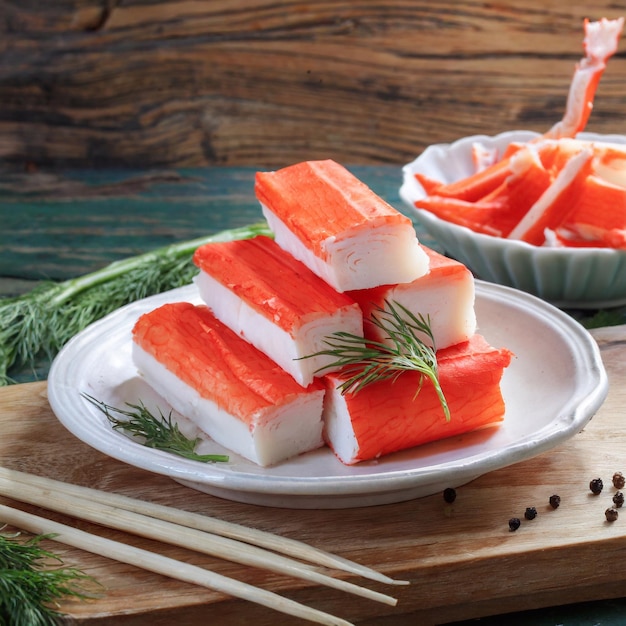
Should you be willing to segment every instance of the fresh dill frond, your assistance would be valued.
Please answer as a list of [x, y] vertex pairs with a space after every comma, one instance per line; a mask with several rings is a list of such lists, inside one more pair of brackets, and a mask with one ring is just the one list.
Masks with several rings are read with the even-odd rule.
[[90, 324], [122, 306], [148, 296], [189, 284], [198, 271], [192, 260], [193, 252], [204, 243], [250, 238], [260, 234], [272, 235], [266, 224], [259, 224], [225, 231], [217, 234], [168, 246], [140, 255], [116, 261], [92, 273], [58, 283], [44, 282], [28, 293], [15, 297], [0, 298], [0, 386], [14, 383], [10, 373], [13, 367], [34, 367], [38, 358], [52, 359], [67, 341]]
[[[420, 373], [419, 382], [415, 394], [419, 394], [425, 379], [429, 379], [432, 383], [440, 401], [446, 420], [450, 419], [449, 407], [439, 381], [436, 349], [429, 316], [425, 318], [420, 314], [416, 315], [401, 304], [385, 301], [385, 307], [377, 307], [371, 318], [372, 323], [383, 331], [388, 341], [377, 341], [341, 331], [332, 334], [323, 341], [329, 348], [308, 356], [326, 355], [335, 358], [332, 362], [318, 371], [322, 371], [331, 368], [341, 368], [346, 380], [338, 387], [342, 393], [357, 393], [369, 384], [379, 381], [388, 380], [394, 381], [405, 371], [416, 371]], [[425, 336], [429, 344], [420, 338]]]
[[18, 539], [18, 534], [9, 536], [0, 532], [0, 626], [55, 626], [64, 623], [63, 616], [56, 608], [60, 599], [66, 597], [85, 599], [93, 597], [93, 593], [87, 591], [86, 586], [94, 587], [95, 579], [74, 568], [65, 567], [60, 557], [42, 548], [40, 544], [43, 539], [55, 538], [53, 535], [38, 535], [24, 541]]
[[[113, 407], [84, 393], [81, 395], [104, 413], [114, 429], [126, 432], [135, 438], [139, 438], [145, 446], [174, 454], [188, 459], [206, 463], [211, 462], [226, 462], [230, 459], [227, 455], [211, 454], [202, 455], [195, 452], [195, 448], [201, 440], [200, 436], [192, 439], [185, 436], [180, 430], [177, 423], [173, 421], [171, 411], [166, 417], [159, 408], [159, 417], [154, 416], [141, 401], [137, 404], [125, 403], [130, 410]], [[112, 413], [116, 413], [124, 417], [117, 417]]]

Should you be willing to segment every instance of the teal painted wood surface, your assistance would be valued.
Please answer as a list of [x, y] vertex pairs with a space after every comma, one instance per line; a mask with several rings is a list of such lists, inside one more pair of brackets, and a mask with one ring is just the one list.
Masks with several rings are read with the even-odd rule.
[[[148, 173], [139, 171], [105, 172], [76, 172], [52, 176], [0, 177], [0, 277], [31, 280], [61, 280], [89, 272], [113, 261], [177, 242], [261, 221], [262, 217], [260, 206], [254, 195], [254, 175], [257, 168], [209, 168]], [[401, 168], [396, 166], [357, 166], [349, 168], [396, 208], [406, 212], [397, 193], [401, 182]], [[436, 247], [436, 243], [421, 232], [423, 242]]]

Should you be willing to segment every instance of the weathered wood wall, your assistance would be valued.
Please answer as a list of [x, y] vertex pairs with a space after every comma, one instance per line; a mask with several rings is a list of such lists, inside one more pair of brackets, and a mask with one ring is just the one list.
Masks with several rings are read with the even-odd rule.
[[[582, 54], [582, 19], [626, 15], [626, 2], [541, 0], [476, 1], [368, 0], [363, 2], [276, 0], [0, 0], [0, 161], [12, 167], [197, 166], [210, 164], [275, 166], [310, 158], [331, 157], [345, 163], [404, 163], [429, 144], [481, 132], [490, 134], [513, 128], [546, 129], [561, 117], [574, 64]], [[611, 61], [601, 83], [588, 130], [620, 133], [626, 126], [626, 54], [620, 53]]]

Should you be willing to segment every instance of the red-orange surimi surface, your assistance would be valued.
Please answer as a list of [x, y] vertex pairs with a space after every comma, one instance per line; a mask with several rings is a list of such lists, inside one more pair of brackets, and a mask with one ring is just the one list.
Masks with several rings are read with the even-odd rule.
[[453, 198], [469, 202], [474, 202], [479, 200], [494, 189], [504, 182], [506, 178], [510, 175], [509, 160], [503, 160], [497, 162], [488, 168], [477, 172], [461, 180], [446, 184], [443, 184], [434, 191], [438, 196]]
[[[289, 402], [306, 391], [270, 359], [217, 320], [205, 306], [197, 306], [184, 302], [179, 302], [162, 306], [141, 316], [133, 328], [133, 340], [142, 348], [182, 381], [196, 390], [202, 397], [212, 400], [231, 414], [249, 424], [253, 418], [258, 419], [263, 412]], [[314, 382], [307, 390], [320, 389], [322, 385]]]
[[[580, 193], [574, 200], [572, 212], [564, 224], [564, 228], [570, 228], [575, 232], [581, 229], [591, 230], [590, 235], [594, 235], [591, 244], [596, 245], [602, 244], [613, 247], [620, 248], [626, 247], [626, 192], [624, 187], [608, 182], [592, 175], [587, 177]], [[602, 206], [602, 210], [597, 209]]]
[[560, 171], [551, 187], [526, 214], [519, 223], [507, 237], [512, 238], [517, 238], [534, 245], [542, 245], [545, 240], [546, 229], [555, 230], [570, 215], [576, 198], [580, 193], [586, 179], [592, 171], [592, 150], [583, 150], [567, 162], [566, 166]]
[[[360, 447], [355, 458], [344, 462], [354, 463], [477, 429], [503, 421], [505, 407], [500, 387], [503, 371], [509, 365], [512, 355], [508, 350], [491, 347], [481, 335], [475, 334], [470, 341], [438, 351], [439, 380], [450, 410], [451, 418], [446, 421], [440, 402], [431, 382], [426, 380], [419, 394], [415, 396], [419, 378], [417, 372], [405, 372], [393, 383], [387, 381], [371, 384], [357, 393], [348, 393], [344, 396], [350, 415], [352, 429]], [[336, 374], [326, 376], [327, 393], [341, 393], [335, 389], [342, 379]]]
[[288, 332], [315, 317], [335, 312], [342, 308], [354, 305], [354, 301], [346, 295], [337, 292], [303, 264], [281, 248], [270, 237], [258, 236], [251, 239], [205, 244], [194, 253], [194, 262], [199, 268], [230, 289], [251, 307]]
[[[302, 162], [273, 172], [260, 172], [256, 174], [255, 193], [260, 202], [267, 207], [309, 248], [318, 256], [324, 258], [323, 242], [330, 237], [339, 240], [362, 230], [368, 230], [378, 226], [399, 224], [411, 225], [411, 221], [381, 198], [346, 169], [332, 160]], [[294, 210], [294, 206], [306, 207], [301, 211]]]

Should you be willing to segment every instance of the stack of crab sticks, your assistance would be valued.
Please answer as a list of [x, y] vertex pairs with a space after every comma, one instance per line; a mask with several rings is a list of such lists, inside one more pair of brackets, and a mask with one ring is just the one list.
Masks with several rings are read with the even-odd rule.
[[[328, 160], [299, 163], [276, 171], [256, 173], [255, 191], [274, 237], [258, 236], [250, 239], [206, 244], [195, 251], [194, 261], [200, 271], [195, 279], [203, 304], [177, 303], [165, 305], [141, 316], [133, 330], [133, 359], [141, 375], [170, 405], [218, 443], [261, 466], [271, 466], [327, 444], [341, 462], [348, 465], [501, 422], [506, 411], [499, 384], [512, 355], [507, 349], [491, 347], [476, 331], [474, 278], [465, 266], [420, 245], [411, 220], [389, 205], [341, 165]], [[401, 346], [406, 337], [387, 333], [376, 320], [391, 313], [401, 314], [400, 325], [407, 321], [417, 345], [433, 357], [424, 370], [395, 372], [354, 388], [349, 379], [358, 362], [348, 369], [333, 348], [333, 338], [349, 338], [348, 351], [354, 357], [350, 344], [366, 351], [371, 347]]]

